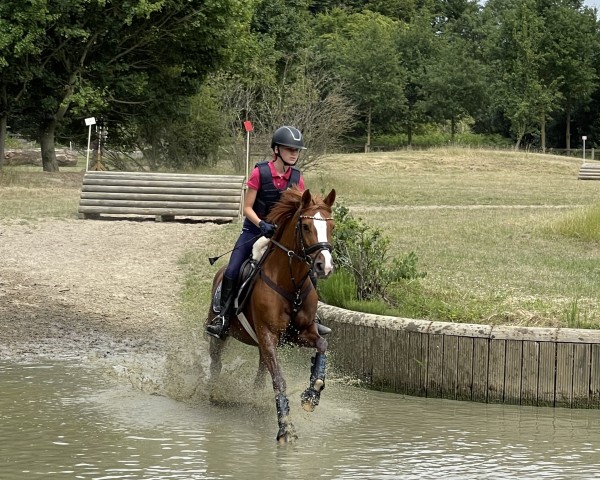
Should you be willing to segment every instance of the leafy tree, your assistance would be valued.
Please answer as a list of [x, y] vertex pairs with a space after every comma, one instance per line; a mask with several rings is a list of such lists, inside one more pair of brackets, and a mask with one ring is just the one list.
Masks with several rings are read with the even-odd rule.
[[407, 80], [404, 84], [403, 96], [406, 100], [406, 114], [400, 119], [400, 123], [408, 135], [408, 144], [412, 146], [412, 139], [416, 128], [427, 123], [429, 119], [426, 113], [427, 108], [426, 95], [423, 86], [425, 79], [427, 65], [431, 65], [436, 49], [436, 36], [432, 28], [433, 16], [428, 9], [421, 9], [419, 14], [406, 28], [400, 29], [397, 38], [397, 48], [401, 60], [401, 64], [406, 73]]
[[54, 20], [47, 29], [36, 64], [39, 74], [31, 81], [27, 102], [29, 107], [22, 112], [25, 122], [39, 125], [38, 135], [42, 148], [43, 169], [49, 171], [58, 170], [54, 150], [55, 136], [71, 114], [84, 118], [86, 110], [110, 114], [118, 122], [128, 119], [144, 117], [154, 119], [162, 112], [171, 113], [179, 107], [177, 99], [198, 91], [200, 80], [213, 69], [224, 55], [234, 25], [244, 8], [244, 2], [240, 0], [157, 0], [151, 3], [144, 0], [48, 0], [48, 16]]
[[406, 77], [395, 42], [400, 24], [382, 15], [366, 11], [364, 13], [350, 14], [337, 10], [328, 15], [319, 17], [317, 29], [319, 36], [319, 49], [323, 51], [326, 66], [341, 80], [345, 92], [354, 103], [364, 121], [367, 140], [365, 148], [369, 148], [374, 124], [382, 126], [392, 124], [395, 119], [402, 117], [406, 107], [404, 92]]
[[486, 87], [487, 73], [484, 65], [469, 54], [472, 50], [468, 42], [452, 34], [447, 34], [436, 42], [438, 46], [435, 58], [427, 67], [423, 80], [423, 87], [427, 94], [427, 103], [429, 115], [438, 121], [449, 120], [451, 128], [451, 139], [455, 138], [457, 122], [468, 117], [474, 116], [483, 109], [486, 102]]
[[400, 20], [408, 22], [416, 15], [418, 8], [417, 4], [420, 3], [415, 0], [371, 0], [366, 4], [365, 9], [375, 12], [395, 20]]
[[593, 60], [600, 49], [600, 39], [595, 12], [589, 8], [584, 8], [581, 1], [549, 1], [547, 6], [542, 11], [545, 21], [545, 32], [543, 44], [547, 63], [548, 74], [560, 79], [559, 89], [561, 96], [560, 109], [563, 113], [564, 137], [567, 150], [571, 148], [571, 116], [573, 111], [580, 108], [584, 108], [590, 103], [592, 91], [596, 88], [598, 79], [597, 67]]
[[548, 76], [546, 53], [542, 48], [545, 28], [543, 18], [537, 13], [535, 0], [516, 1], [490, 0], [485, 8], [493, 13], [489, 30], [491, 34], [489, 38], [493, 40], [492, 56], [497, 62], [499, 74], [495, 85], [496, 101], [499, 107], [503, 109], [511, 124], [511, 130], [515, 138], [515, 148], [519, 148], [526, 134], [537, 135], [541, 133], [543, 149], [545, 145], [545, 125], [549, 114], [557, 104], [560, 97], [559, 87], [560, 79]]
[[285, 67], [285, 58], [308, 46], [311, 33], [310, 22], [309, 0], [261, 0], [257, 5], [252, 24], [252, 32], [264, 38], [269, 38], [273, 40], [275, 50], [279, 52], [284, 60], [280, 66]]
[[31, 60], [39, 51], [41, 42], [45, 34], [45, 26], [49, 19], [46, 6], [46, 0], [33, 0], [26, 2], [19, 0], [3, 0], [0, 4], [0, 168], [2, 168], [4, 157], [5, 141], [7, 133], [8, 119], [12, 112], [16, 111], [20, 102], [27, 90], [27, 85], [35, 74], [35, 64]]

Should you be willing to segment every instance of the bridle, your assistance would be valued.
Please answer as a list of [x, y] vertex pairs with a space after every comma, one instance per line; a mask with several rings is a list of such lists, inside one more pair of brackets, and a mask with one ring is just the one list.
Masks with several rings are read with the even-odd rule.
[[[314, 271], [315, 263], [317, 256], [312, 254], [326, 250], [330, 252], [334, 249], [330, 242], [317, 242], [307, 247], [306, 248], [302, 231], [302, 219], [310, 219], [314, 221], [333, 221], [332, 217], [319, 218], [313, 215], [304, 215], [300, 214], [296, 223], [295, 231], [296, 243], [300, 248], [300, 253], [288, 248], [279, 242], [273, 239], [270, 240], [274, 245], [287, 253], [290, 277], [294, 286], [294, 293], [291, 294], [280, 287], [265, 275], [261, 270], [260, 274], [267, 285], [288, 300], [292, 305], [292, 317], [299, 311], [301, 305], [308, 295], [311, 289], [311, 282], [306, 288], [302, 288], [310, 274]], [[309, 267], [307, 272], [299, 281], [295, 278], [292, 266], [293, 259], [296, 259], [305, 264]]]

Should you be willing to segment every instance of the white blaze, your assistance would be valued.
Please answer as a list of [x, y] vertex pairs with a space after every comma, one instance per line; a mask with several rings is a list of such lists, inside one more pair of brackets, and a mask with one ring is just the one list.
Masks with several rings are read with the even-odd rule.
[[[327, 222], [321, 214], [320, 212], [316, 212], [314, 224], [317, 232], [317, 241], [320, 243], [328, 243], [327, 232]], [[327, 250], [322, 250], [320, 253], [323, 259], [324, 266], [324, 270], [323, 272], [325, 276], [329, 275], [333, 270], [333, 266], [331, 253]]]

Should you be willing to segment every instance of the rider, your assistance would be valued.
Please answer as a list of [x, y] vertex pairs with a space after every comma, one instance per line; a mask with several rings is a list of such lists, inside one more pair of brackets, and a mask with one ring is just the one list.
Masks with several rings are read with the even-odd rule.
[[[229, 325], [229, 319], [232, 313], [237, 279], [243, 262], [250, 256], [254, 242], [259, 236], [272, 237], [275, 231], [275, 226], [264, 220], [273, 206], [278, 200], [282, 191], [295, 184], [304, 191], [304, 180], [299, 170], [295, 167], [301, 150], [305, 150], [303, 135], [297, 128], [290, 126], [282, 126], [276, 130], [272, 136], [271, 147], [273, 151], [271, 160], [258, 163], [252, 171], [247, 182], [247, 191], [245, 197], [243, 211], [245, 218], [241, 233], [232, 252], [229, 263], [223, 275], [221, 290], [220, 312], [206, 327], [207, 334], [219, 338], [225, 338]], [[330, 329], [318, 324], [319, 332], [322, 335], [329, 333]]]

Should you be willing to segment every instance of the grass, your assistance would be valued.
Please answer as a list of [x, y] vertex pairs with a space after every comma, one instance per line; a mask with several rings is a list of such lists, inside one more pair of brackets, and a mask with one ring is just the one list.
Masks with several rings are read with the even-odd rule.
[[[316, 192], [338, 191], [338, 199], [367, 224], [380, 228], [390, 239], [390, 255], [400, 255], [414, 250], [419, 259], [418, 268], [428, 274], [417, 283], [399, 287], [397, 293], [405, 316], [472, 323], [600, 328], [600, 182], [576, 180], [581, 160], [548, 155], [472, 149], [446, 148], [440, 149], [332, 156], [305, 174], [306, 185]], [[62, 170], [58, 175], [5, 169], [0, 174], [0, 222], [51, 217], [63, 218], [76, 216], [82, 172]], [[192, 252], [182, 260], [182, 266], [188, 273], [187, 288], [183, 289], [186, 307], [202, 312], [208, 301], [208, 291], [198, 294], [199, 286], [207, 291], [213, 275], [224, 260], [211, 267], [206, 266], [206, 256], [219, 254], [231, 248], [239, 230], [239, 225], [224, 225], [213, 234], [212, 247], [198, 256]], [[376, 313], [387, 313], [386, 305], [369, 306]]]
[[600, 238], [593, 234], [585, 236], [582, 232], [598, 230], [598, 221], [593, 213], [598, 211], [600, 182], [576, 180], [581, 161], [556, 156], [461, 149], [436, 149], [438, 150], [338, 156], [326, 163], [327, 169], [307, 173], [307, 184], [313, 188], [325, 190], [335, 186], [339, 200], [367, 224], [381, 228], [392, 241], [390, 247], [392, 255], [414, 251], [419, 259], [419, 270], [427, 272], [418, 291], [400, 292], [401, 304], [396, 313], [406, 316], [477, 323], [598, 328], [600, 324]]
[[79, 195], [83, 177], [83, 171], [74, 167], [61, 169], [61, 172], [53, 173], [42, 172], [39, 166], [35, 170], [30, 167], [4, 167], [0, 172], [0, 221], [28, 221], [49, 218], [75, 218], [77, 214]]

